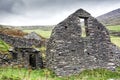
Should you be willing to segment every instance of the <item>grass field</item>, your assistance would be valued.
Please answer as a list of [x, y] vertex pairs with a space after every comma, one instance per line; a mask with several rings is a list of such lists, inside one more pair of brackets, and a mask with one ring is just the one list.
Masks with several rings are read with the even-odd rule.
[[120, 37], [112, 36], [111, 35], [111, 39], [112, 43], [113, 43], [118, 46], [120, 47]]
[[100, 69], [86, 70], [82, 72], [78, 75], [76, 75], [68, 77], [58, 77], [52, 72], [46, 69], [36, 70], [27, 69], [19, 68], [2, 68], [1, 66], [0, 71], [0, 80], [114, 80], [112, 79], [116, 80], [120, 80], [120, 71], [119, 67], [115, 72], [112, 72], [108, 70], [104, 69]]
[[52, 30], [44, 30], [38, 29], [35, 29], [31, 30], [23, 30], [23, 31], [28, 33], [35, 32], [46, 38], [49, 38]]
[[[109, 31], [116, 32], [120, 32], [120, 25], [116, 25], [118, 26], [107, 26], [107, 28]], [[111, 41], [115, 44], [120, 47], [120, 37], [115, 36], [111, 36]]]
[[120, 32], [120, 25], [115, 25], [117, 26], [107, 26], [107, 29], [111, 31]]

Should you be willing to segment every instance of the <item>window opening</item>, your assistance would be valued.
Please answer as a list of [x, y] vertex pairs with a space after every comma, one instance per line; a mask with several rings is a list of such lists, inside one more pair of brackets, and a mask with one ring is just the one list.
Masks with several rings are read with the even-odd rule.
[[84, 18], [80, 18], [80, 24], [82, 31], [81, 29], [82, 33], [81, 31], [81, 37], [86, 37], [86, 20]]

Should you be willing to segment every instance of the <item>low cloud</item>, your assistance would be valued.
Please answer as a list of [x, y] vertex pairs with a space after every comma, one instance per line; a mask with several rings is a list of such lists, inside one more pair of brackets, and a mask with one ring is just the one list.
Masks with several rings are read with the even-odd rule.
[[70, 14], [76, 10], [80, 8], [83, 8], [89, 12], [94, 16], [98, 16], [102, 14], [110, 11], [114, 9], [119, 8], [120, 2], [119, 0], [0, 0], [0, 22], [1, 24], [14, 25], [47, 25], [56, 24], [65, 18]]

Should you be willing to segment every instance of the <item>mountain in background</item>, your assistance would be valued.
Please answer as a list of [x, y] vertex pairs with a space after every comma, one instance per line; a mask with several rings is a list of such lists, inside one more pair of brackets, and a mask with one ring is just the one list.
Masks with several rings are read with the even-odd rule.
[[120, 25], [120, 8], [115, 10], [114, 10], [102, 15], [97, 17], [98, 20], [105, 25]]

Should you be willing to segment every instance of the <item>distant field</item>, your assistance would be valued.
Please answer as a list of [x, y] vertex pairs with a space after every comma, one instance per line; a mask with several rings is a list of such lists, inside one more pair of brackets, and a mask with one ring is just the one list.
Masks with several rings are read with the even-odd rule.
[[107, 30], [108, 29], [111, 31], [120, 32], [120, 25], [115, 25], [117, 26], [107, 26]]
[[113, 43], [120, 47], [120, 37], [111, 36], [111, 39], [112, 43]]
[[[117, 26], [107, 26], [107, 28], [109, 31], [116, 32], [120, 32], [120, 25], [115, 25]], [[116, 36], [111, 36], [111, 41], [115, 44], [120, 47], [120, 37]]]
[[46, 30], [38, 29], [35, 29], [31, 30], [22, 30], [25, 32], [32, 33], [30, 32], [35, 32], [42, 36], [46, 38], [49, 38], [52, 30]]

